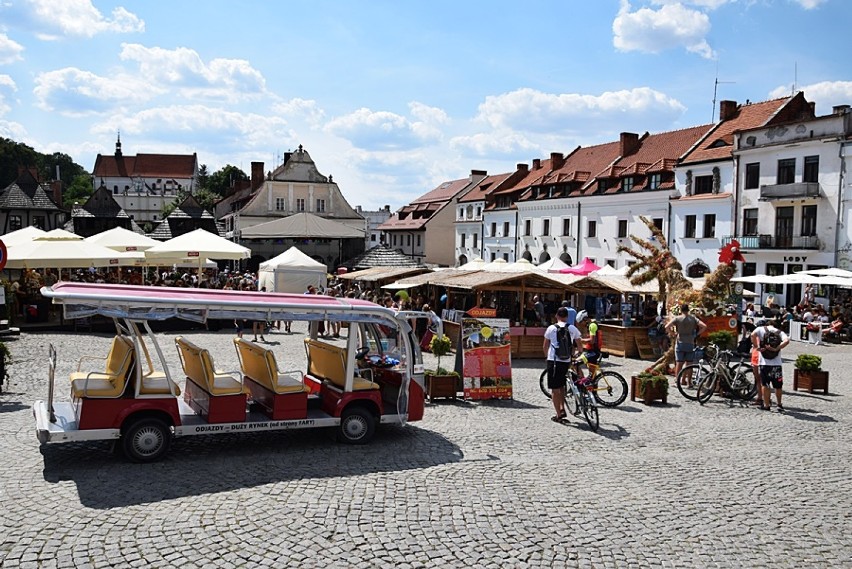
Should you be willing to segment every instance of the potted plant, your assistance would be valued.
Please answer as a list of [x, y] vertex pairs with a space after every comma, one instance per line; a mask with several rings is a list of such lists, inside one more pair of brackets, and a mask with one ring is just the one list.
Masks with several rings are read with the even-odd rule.
[[0, 393], [2, 393], [4, 382], [8, 379], [7, 364], [11, 363], [12, 359], [8, 346], [4, 343], [0, 341]]
[[821, 357], [810, 354], [799, 354], [794, 363], [793, 390], [802, 389], [812, 393], [816, 390], [821, 390], [828, 395], [829, 373], [821, 369]]
[[656, 400], [661, 400], [664, 404], [667, 403], [668, 383], [668, 377], [661, 371], [654, 368], [650, 368], [641, 372], [637, 375], [631, 377], [632, 386], [631, 391], [631, 400], [635, 401], [637, 397], [641, 398], [647, 406]]
[[449, 371], [441, 367], [441, 358], [451, 352], [452, 346], [452, 342], [448, 336], [444, 335], [441, 336], [435, 335], [430, 342], [430, 350], [438, 359], [438, 364], [436, 370], [426, 370], [425, 372], [427, 383], [427, 393], [431, 402], [436, 397], [450, 397], [455, 399], [458, 389], [458, 384], [459, 374], [454, 371]]

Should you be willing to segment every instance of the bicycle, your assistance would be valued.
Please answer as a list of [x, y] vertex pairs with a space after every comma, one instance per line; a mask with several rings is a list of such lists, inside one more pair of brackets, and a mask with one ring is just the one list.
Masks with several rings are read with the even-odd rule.
[[697, 391], [697, 399], [703, 406], [719, 388], [731, 397], [735, 397], [747, 401], [753, 399], [757, 392], [757, 381], [754, 377], [752, 366], [744, 363], [746, 356], [742, 354], [740, 361], [732, 363], [730, 357], [738, 355], [728, 349], [719, 353], [711, 372], [703, 377]]
[[578, 417], [581, 410], [590, 428], [593, 432], [597, 432], [599, 427], [599, 415], [595, 397], [592, 396], [592, 392], [588, 389], [592, 384], [586, 377], [579, 383], [573, 380], [577, 379], [577, 375], [573, 371], [569, 373], [568, 383], [570, 387], [570, 393], [565, 399], [565, 404], [567, 411]]
[[[594, 398], [599, 405], [606, 407], [616, 407], [626, 400], [628, 393], [627, 383], [623, 376], [613, 371], [601, 371], [601, 364], [588, 364], [589, 372], [589, 379], [586, 389], [592, 393]], [[545, 368], [540, 377], [540, 389], [548, 399], [553, 398], [547, 385], [547, 372]], [[580, 378], [576, 371], [579, 360], [572, 360], [572, 368], [569, 372], [569, 380], [576, 381]], [[601, 360], [608, 358], [609, 353], [601, 352]]]
[[716, 360], [711, 357], [709, 361], [705, 359], [705, 350], [701, 347], [696, 347], [693, 352], [693, 357], [692, 361], [698, 363], [691, 363], [683, 366], [676, 377], [676, 384], [680, 393], [687, 399], [693, 401], [697, 400], [697, 393], [698, 387], [706, 375], [708, 375], [712, 370]]

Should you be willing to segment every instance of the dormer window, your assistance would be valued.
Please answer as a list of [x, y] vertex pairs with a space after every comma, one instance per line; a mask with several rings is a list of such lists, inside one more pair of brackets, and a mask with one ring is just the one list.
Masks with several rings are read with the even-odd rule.
[[608, 179], [599, 179], [597, 183], [598, 187], [598, 193], [602, 193], [609, 189], [611, 185], [611, 181]]
[[629, 192], [633, 190], [634, 182], [634, 178], [632, 177], [627, 177], [623, 179], [622, 184], [622, 191], [625, 192]]

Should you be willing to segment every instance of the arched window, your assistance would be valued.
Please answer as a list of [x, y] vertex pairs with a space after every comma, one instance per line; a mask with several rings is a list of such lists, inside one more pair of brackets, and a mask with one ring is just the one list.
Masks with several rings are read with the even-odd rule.
[[572, 259], [570, 255], [566, 252], [564, 252], [560, 255], [559, 259], [563, 262], [568, 265], [572, 265]]
[[532, 262], [532, 254], [528, 251], [530, 250], [526, 250], [522, 255], [522, 258], [528, 261]]
[[695, 261], [687, 266], [687, 276], [691, 278], [700, 278], [711, 271], [709, 268], [704, 262], [700, 261]]
[[458, 266], [460, 266], [466, 264], [468, 261], [466, 255], [460, 255], [458, 259]]
[[550, 255], [545, 251], [544, 251], [540, 254], [539, 259], [539, 264], [544, 263], [550, 260]]

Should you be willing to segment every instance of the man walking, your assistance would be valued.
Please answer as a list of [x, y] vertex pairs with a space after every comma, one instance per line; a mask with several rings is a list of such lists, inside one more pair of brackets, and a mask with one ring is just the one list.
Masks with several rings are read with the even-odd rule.
[[547, 325], [547, 321], [544, 304], [537, 295], [533, 297], [534, 306], [534, 310], [537, 318], [542, 325], [545, 326]]
[[706, 325], [696, 317], [690, 314], [690, 306], [685, 303], [681, 305], [681, 314], [670, 321], [664, 328], [667, 332], [673, 328], [677, 331], [677, 338], [675, 348], [675, 358], [676, 362], [675, 371], [675, 377], [677, 377], [683, 367], [685, 362], [692, 363], [694, 356], [694, 350], [695, 338], [701, 334], [706, 328]]
[[[560, 307], [556, 313], [557, 322], [547, 328], [544, 335], [543, 348], [547, 363], [547, 370], [548, 386], [552, 393], [552, 400], [556, 415], [551, 419], [555, 422], [561, 422], [567, 415], [564, 406], [567, 377], [571, 361], [571, 356], [581, 337], [579, 330], [575, 326], [567, 324], [568, 312], [567, 307]], [[563, 344], [559, 344], [561, 337]]]
[[762, 400], [761, 409], [770, 410], [771, 388], [775, 389], [777, 408], [779, 412], [785, 411], [782, 402], [783, 370], [782, 365], [781, 350], [789, 344], [789, 337], [781, 330], [774, 321], [761, 320], [752, 335], [752, 345], [759, 354], [759, 362], [760, 380], [762, 387]]

